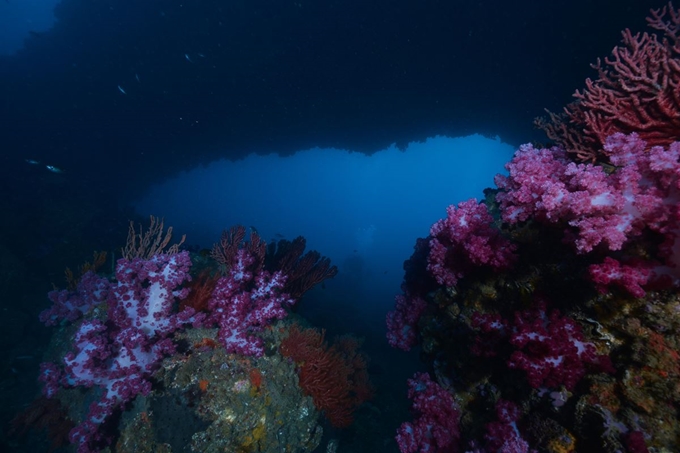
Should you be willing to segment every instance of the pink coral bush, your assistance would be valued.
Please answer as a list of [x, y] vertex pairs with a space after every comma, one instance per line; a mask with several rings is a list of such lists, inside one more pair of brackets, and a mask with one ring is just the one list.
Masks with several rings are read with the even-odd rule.
[[680, 186], [680, 142], [674, 142], [667, 149], [657, 146], [646, 152], [647, 144], [635, 133], [628, 135], [617, 133], [607, 139], [605, 147], [615, 168], [607, 172], [604, 167], [591, 164], [578, 164], [569, 160], [561, 148], [537, 149], [530, 145], [523, 145], [506, 166], [509, 174], [496, 176], [496, 184], [502, 190], [497, 196], [504, 222], [514, 224], [530, 220], [563, 228], [565, 241], [572, 243], [577, 253], [584, 254], [597, 249], [608, 252], [619, 251], [647, 231], [659, 234], [663, 240], [653, 263], [636, 262], [616, 267], [611, 258], [604, 263], [591, 268], [591, 276], [602, 290], [611, 282], [616, 282], [637, 296], [643, 295], [642, 286], [651, 278], [666, 278], [676, 285], [680, 280], [680, 255], [677, 244], [680, 207], [678, 193]]
[[493, 226], [494, 220], [490, 214], [486, 205], [478, 203], [475, 198], [461, 203], [456, 206], [452, 205], [447, 208], [447, 217], [436, 222], [431, 228], [430, 250], [427, 269], [435, 278], [440, 285], [455, 286], [459, 279], [471, 268], [482, 266], [488, 266], [494, 269], [506, 269], [513, 263], [515, 247], [512, 243], [501, 235], [498, 229]]
[[401, 453], [432, 452], [456, 452], [459, 439], [459, 426], [460, 412], [451, 394], [430, 378], [427, 373], [416, 373], [413, 378], [408, 380], [409, 389], [408, 396], [413, 402], [413, 410], [416, 416], [415, 421], [403, 423], [399, 429], [396, 438]]

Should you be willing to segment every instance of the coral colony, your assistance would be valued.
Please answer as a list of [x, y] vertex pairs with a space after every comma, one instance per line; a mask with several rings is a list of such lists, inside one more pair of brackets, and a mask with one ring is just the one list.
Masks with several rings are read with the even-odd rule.
[[149, 377], [164, 356], [174, 352], [174, 346], [168, 336], [184, 324], [197, 321], [191, 308], [180, 313], [171, 313], [175, 299], [186, 297], [186, 291], [177, 289], [189, 278], [190, 259], [187, 251], [171, 254], [156, 254], [149, 258], [119, 259], [116, 268], [117, 283], [111, 285], [108, 280], [95, 278], [91, 275], [84, 276], [71, 298], [66, 298], [63, 291], [51, 299], [61, 301], [41, 316], [51, 325], [61, 317], [71, 320], [80, 312], [89, 311], [84, 301], [89, 301], [91, 308], [104, 302], [108, 305], [108, 323], [95, 319], [83, 321], [75, 335], [74, 350], [65, 356], [63, 371], [53, 363], [43, 363], [41, 379], [45, 383], [44, 392], [47, 397], [55, 395], [60, 385], [89, 387], [96, 386], [104, 389], [101, 399], [91, 404], [86, 420], [71, 431], [70, 441], [80, 446], [79, 451], [88, 451], [89, 441], [98, 440], [98, 426], [106, 420], [118, 406], [132, 399], [138, 394], [147, 395], [151, 388]]
[[481, 203], [474, 199], [447, 208], [447, 217], [433, 224], [428, 238], [418, 240], [412, 257], [404, 265], [406, 273], [395, 309], [387, 315], [388, 340], [392, 346], [406, 350], [420, 344], [436, 379], [422, 373], [410, 380], [408, 395], [413, 401], [414, 422], [403, 423], [396, 438], [401, 452], [568, 452], [572, 451], [639, 452], [676, 450], [680, 432], [677, 412], [680, 407], [680, 299], [677, 294], [680, 276], [680, 12], [671, 5], [652, 12], [647, 24], [657, 32], [638, 34], [625, 30], [622, 45], [597, 66], [598, 80], [590, 80], [564, 112], [536, 122], [558, 146], [522, 145], [506, 168], [509, 175], [499, 175]]
[[216, 244], [213, 255], [226, 272], [217, 281], [207, 303], [207, 313], [184, 304], [177, 309], [178, 302], [186, 300], [190, 290], [185, 286], [191, 279], [190, 271], [192, 263], [189, 251], [179, 251], [179, 244], [167, 248], [173, 230], [165, 231], [162, 223], [152, 217], [151, 228], [145, 233], [136, 234], [132, 226], [126, 247], [115, 268], [115, 282], [98, 276], [92, 271], [84, 272], [73, 290], [51, 291], [49, 297], [54, 305], [40, 315], [45, 325], [56, 325], [63, 321], [73, 322], [86, 315], [74, 335], [71, 350], [64, 356], [61, 364], [47, 362], [41, 365], [41, 380], [44, 384], [43, 394], [52, 399], [62, 388], [95, 387], [101, 389], [100, 397], [90, 405], [87, 417], [71, 430], [69, 439], [82, 452], [94, 451], [111, 442], [101, 427], [119, 408], [139, 395], [148, 395], [152, 387], [151, 377], [164, 358], [177, 352], [171, 334], [190, 325], [194, 327], [218, 327], [218, 339], [226, 351], [256, 357], [263, 354], [263, 341], [254, 334], [270, 324], [272, 320], [284, 318], [289, 307], [296, 302], [286, 291], [287, 279], [292, 288], [307, 290], [324, 279], [334, 276], [338, 270], [314, 251], [303, 255], [304, 239], [299, 238], [293, 243], [281, 241], [280, 257], [286, 257], [285, 265], [276, 264], [277, 269], [271, 272], [265, 268], [266, 243], [253, 231], [248, 242], [244, 242], [245, 228], [236, 227], [224, 233], [221, 244]]

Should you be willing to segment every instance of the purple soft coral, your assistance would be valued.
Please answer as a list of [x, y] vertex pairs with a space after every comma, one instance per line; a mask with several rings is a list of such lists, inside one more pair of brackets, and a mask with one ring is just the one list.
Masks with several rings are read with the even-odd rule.
[[452, 205], [447, 208], [447, 218], [437, 221], [431, 228], [430, 250], [427, 269], [435, 278], [440, 285], [454, 286], [467, 270], [473, 267], [488, 266], [494, 269], [501, 269], [508, 268], [514, 261], [515, 246], [500, 234], [499, 230], [493, 226], [494, 220], [489, 213], [486, 205], [478, 203], [475, 198], [467, 201], [459, 203], [457, 207]]
[[57, 324], [62, 320], [72, 322], [78, 319], [93, 307], [106, 301], [110, 290], [110, 283], [107, 279], [100, 277], [92, 271], [87, 271], [79, 280], [76, 286], [75, 290], [53, 290], [48, 293], [49, 300], [53, 302], [52, 306], [40, 313], [39, 318], [41, 322], [48, 326], [53, 326]]
[[[186, 310], [181, 313], [172, 313], [175, 302], [186, 295], [186, 291], [179, 289], [180, 285], [189, 279], [190, 258], [188, 252], [174, 254], [158, 254], [147, 260], [136, 258], [131, 260], [123, 259], [118, 261], [116, 271], [118, 282], [110, 285], [106, 299], [109, 306], [107, 324], [97, 319], [86, 320], [81, 323], [74, 339], [74, 350], [65, 356], [63, 373], [55, 364], [43, 364], [41, 379], [46, 383], [45, 394], [52, 397], [60, 385], [70, 387], [74, 386], [99, 387], [104, 390], [99, 400], [91, 404], [86, 419], [70, 432], [71, 442], [78, 445], [78, 452], [89, 452], [94, 444], [103, 440], [98, 428], [113, 412], [117, 407], [140, 394], [147, 394], [151, 388], [149, 377], [155, 370], [164, 356], [174, 351], [174, 345], [167, 336], [183, 324], [193, 321], [193, 309]], [[97, 292], [89, 291], [79, 291], [73, 295], [74, 301], [71, 305], [96, 305], [102, 302]], [[89, 295], [90, 299], [83, 302], [83, 295]], [[69, 305], [68, 301], [59, 301], [63, 305]]]
[[429, 452], [429, 453], [458, 451], [460, 411], [451, 394], [430, 378], [427, 373], [416, 373], [413, 379], [408, 380], [409, 390], [408, 395], [413, 401], [413, 409], [417, 417], [413, 422], [403, 423], [399, 429], [396, 437], [401, 453]]
[[255, 274], [248, 270], [255, 259], [247, 249], [240, 249], [234, 257], [227, 275], [219, 279], [208, 304], [211, 314], [207, 323], [215, 322], [219, 327], [218, 338], [228, 352], [260, 357], [264, 351], [262, 340], [249, 334], [265, 327], [273, 319], [283, 319], [287, 314], [285, 307], [293, 304], [294, 300], [282, 291], [286, 277], [280, 272], [270, 273], [264, 270], [257, 270]]
[[[664, 240], [654, 266], [626, 263], [625, 276], [608, 279], [619, 284], [637, 296], [644, 295], [641, 285], [646, 282], [649, 269], [653, 267], [653, 276], [657, 278], [664, 276], [676, 284], [680, 281], [680, 255], [677, 243], [680, 222], [678, 190], [680, 182], [680, 142], [673, 143], [666, 149], [654, 146], [649, 152], [645, 143], [635, 134], [625, 135], [618, 132], [607, 139], [605, 149], [612, 163], [619, 168], [607, 173], [603, 167], [590, 164], [577, 164], [568, 160], [564, 151], [558, 148], [536, 149], [530, 145], [523, 145], [508, 165], [509, 176], [496, 176], [496, 183], [502, 191], [497, 197], [502, 211], [503, 220], [511, 224], [531, 219], [544, 223], [560, 226], [566, 229], [565, 240], [572, 243], [578, 253], [589, 253], [596, 247], [611, 251], [621, 250], [627, 242], [640, 236], [645, 229], [661, 234]], [[591, 270], [601, 288], [608, 283], [598, 270], [611, 269], [611, 262], [607, 266]]]
[[[545, 302], [539, 301], [533, 309], [516, 312], [512, 322], [501, 320], [498, 315], [476, 313], [473, 318], [473, 325], [481, 330], [478, 341], [486, 346], [493, 345], [497, 347], [504, 342], [509, 342], [514, 349], [507, 362], [509, 367], [525, 371], [529, 383], [534, 389], [542, 386], [555, 387], [563, 385], [571, 391], [587, 372], [589, 367], [598, 371], [614, 372], [609, 356], [598, 355], [594, 344], [585, 341], [580, 327], [573, 319], [561, 315], [557, 310], [547, 311]], [[478, 352], [484, 348], [477, 347]]]
[[485, 439], [487, 443], [487, 447], [486, 451], [490, 452], [507, 453], [535, 453], [535, 450], [529, 450], [529, 444], [523, 438], [518, 428], [517, 423], [520, 418], [521, 414], [518, 406], [510, 401], [501, 399], [496, 402], [496, 408], [497, 421], [491, 422], [486, 425], [486, 431]]
[[406, 351], [410, 350], [417, 342], [417, 325], [420, 318], [427, 306], [426, 300], [418, 296], [411, 296], [407, 294], [396, 296], [396, 307], [394, 311], [389, 311], [386, 317], [387, 331], [387, 338], [390, 345]]

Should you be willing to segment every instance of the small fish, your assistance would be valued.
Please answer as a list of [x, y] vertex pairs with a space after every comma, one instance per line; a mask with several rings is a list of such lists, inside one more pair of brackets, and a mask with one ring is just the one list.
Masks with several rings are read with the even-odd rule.
[[139, 84], [140, 83], [141, 83], [140, 79], [138, 74], [135, 74], [135, 78]]
[[201, 53], [198, 53], [198, 56], [202, 58], [205, 58], [205, 55]]
[[185, 58], [188, 62], [193, 63], [193, 62], [189, 56], [188, 54], [184, 54]]
[[25, 159], [25, 162], [31, 165], [39, 165], [40, 163], [39, 161], [31, 159]]
[[50, 165], [46, 165], [46, 169], [51, 172], [59, 174], [59, 173], [63, 173], [63, 171], [57, 167]]
[[127, 94], [125, 90], [119, 85], [117, 87], [120, 92], [125, 95]]

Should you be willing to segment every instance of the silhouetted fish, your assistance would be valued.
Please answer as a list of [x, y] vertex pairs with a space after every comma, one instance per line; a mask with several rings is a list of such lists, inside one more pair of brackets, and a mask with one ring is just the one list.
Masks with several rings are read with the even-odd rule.
[[55, 166], [51, 165], [47, 165], [45, 166], [48, 171], [55, 173], [63, 173], [63, 170]]

